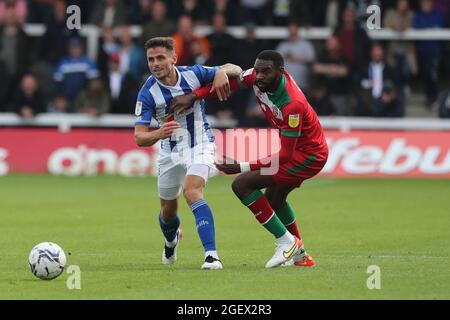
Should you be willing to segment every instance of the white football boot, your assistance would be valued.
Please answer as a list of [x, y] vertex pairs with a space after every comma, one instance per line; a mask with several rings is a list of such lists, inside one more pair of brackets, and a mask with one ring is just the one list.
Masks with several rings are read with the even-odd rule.
[[176, 239], [175, 237], [176, 242], [174, 246], [168, 246], [167, 239], [165, 242], [164, 249], [162, 255], [162, 263], [166, 265], [173, 264], [176, 262], [177, 258], [177, 248], [182, 238], [182, 233], [181, 229], [177, 229]]
[[266, 268], [272, 268], [277, 267], [290, 260], [299, 252], [302, 246], [302, 242], [298, 238], [294, 236], [294, 241], [283, 243], [277, 243], [276, 246], [275, 253], [271, 259], [266, 263]]
[[203, 265], [202, 264], [201, 269], [206, 270], [223, 269], [223, 267], [222, 263], [219, 259], [214, 257], [210, 255], [208, 255], [205, 259], [205, 261]]

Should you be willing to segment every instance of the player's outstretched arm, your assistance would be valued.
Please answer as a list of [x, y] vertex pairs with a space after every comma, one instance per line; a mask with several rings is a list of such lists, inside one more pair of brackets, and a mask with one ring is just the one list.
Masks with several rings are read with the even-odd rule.
[[134, 134], [135, 138], [136, 144], [141, 147], [146, 147], [154, 145], [157, 142], [162, 139], [166, 139], [172, 135], [174, 131], [181, 127], [180, 124], [174, 121], [166, 122], [158, 129], [151, 132], [148, 126], [142, 125], [136, 125]]
[[[255, 73], [253, 68], [240, 72], [239, 76], [233, 77], [230, 81], [229, 79], [229, 84], [231, 91], [235, 91], [240, 89], [249, 88], [253, 86], [256, 79], [255, 77]], [[218, 98], [218, 91], [214, 89], [213, 84], [211, 84], [193, 91], [197, 99], [207, 99]]]
[[170, 107], [170, 112], [175, 112], [181, 114], [191, 107], [195, 100], [219, 98], [219, 93], [222, 93], [222, 99], [227, 99], [231, 93], [231, 91], [235, 91], [242, 88], [237, 79], [240, 74], [245, 74], [240, 67], [232, 64], [225, 64], [217, 71], [213, 82], [186, 95], [177, 96], [171, 100]]
[[[213, 84], [210, 84], [206, 86], [198, 89], [197, 89], [192, 92], [192, 94], [196, 96], [194, 97], [199, 100], [204, 99], [217, 99], [218, 97], [218, 92], [217, 90], [213, 90]], [[229, 80], [230, 90], [232, 91], [236, 91], [243, 88], [239, 85], [237, 78], [232, 78], [234, 79]]]
[[[204, 87], [199, 88], [188, 94], [179, 96], [173, 98], [170, 104], [170, 112], [182, 113], [191, 107], [195, 100], [210, 99], [218, 99], [218, 91], [213, 89], [212, 83]], [[229, 79], [230, 91], [236, 91], [243, 88], [243, 86], [239, 84], [237, 78]]]
[[244, 162], [238, 163], [236, 162], [224, 161], [224, 163], [216, 164], [217, 169], [227, 174], [234, 174], [243, 172], [252, 171], [274, 166], [278, 167], [287, 162], [290, 161], [297, 142], [298, 137], [288, 137], [281, 135], [281, 148], [279, 152], [271, 155], [265, 158], [259, 159], [252, 163]]

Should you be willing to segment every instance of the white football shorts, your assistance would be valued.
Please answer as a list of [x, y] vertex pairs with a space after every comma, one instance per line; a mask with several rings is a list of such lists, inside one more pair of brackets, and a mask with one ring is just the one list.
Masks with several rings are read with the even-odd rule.
[[216, 176], [219, 173], [214, 164], [215, 158], [215, 144], [211, 142], [206, 142], [195, 145], [193, 148], [184, 148], [178, 151], [170, 152], [166, 150], [160, 149], [157, 162], [158, 166], [158, 190], [160, 199], [171, 200], [176, 199], [180, 194], [184, 183], [185, 175], [192, 175], [204, 178], [205, 185], [209, 178]]

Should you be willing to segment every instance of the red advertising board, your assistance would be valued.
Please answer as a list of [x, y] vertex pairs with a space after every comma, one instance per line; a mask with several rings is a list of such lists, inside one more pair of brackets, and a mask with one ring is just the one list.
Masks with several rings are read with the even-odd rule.
[[139, 148], [135, 145], [132, 130], [111, 130], [77, 129], [64, 133], [54, 129], [33, 129], [13, 128], [11, 129], [0, 129], [0, 175], [10, 173], [45, 173], [71, 175], [95, 175], [99, 173], [116, 174], [128, 176], [152, 174], [155, 169], [154, 164], [155, 148]]
[[450, 178], [450, 132], [430, 132], [426, 131], [420, 132], [364, 131], [353, 131], [348, 133], [334, 132], [327, 132], [326, 135], [330, 150], [329, 158], [322, 174], [334, 176], [374, 176], [383, 177], [388, 176], [392, 177], [399, 176], [413, 177]]
[[[75, 175], [118, 174], [128, 176], [154, 174], [156, 170], [156, 159], [158, 148], [139, 148], [135, 145], [132, 130], [94, 129], [77, 129], [64, 133], [56, 129], [28, 128], [2, 128], [0, 132], [0, 175], [15, 173], [43, 173]], [[328, 162], [321, 175], [337, 177], [412, 177], [450, 178], [450, 131], [435, 132], [357, 131], [346, 132], [326, 131], [330, 151]], [[239, 160], [249, 160], [275, 152], [279, 148], [276, 131], [264, 129], [232, 129], [224, 131], [216, 131], [218, 150], [232, 156]], [[229, 137], [239, 137], [240, 141]]]

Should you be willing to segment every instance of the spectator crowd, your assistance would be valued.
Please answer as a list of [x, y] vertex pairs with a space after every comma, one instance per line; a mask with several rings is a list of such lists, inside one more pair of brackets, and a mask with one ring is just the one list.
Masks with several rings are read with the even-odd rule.
[[[407, 97], [411, 92], [412, 82], [422, 88], [425, 98], [424, 105], [428, 108], [437, 108], [441, 117], [450, 117], [450, 90], [443, 90], [442, 82], [448, 84], [450, 72], [450, 54], [449, 41], [395, 41], [375, 42], [369, 38], [366, 27], [367, 7], [373, 4], [380, 5], [382, 14], [382, 27], [402, 32], [408, 29], [450, 28], [450, 0], [393, 0], [389, 1], [349, 0], [101, 0], [92, 1], [39, 0], [0, 0], [0, 112], [14, 112], [27, 119], [41, 113], [83, 113], [95, 116], [106, 113], [133, 114], [138, 90], [149, 74], [143, 45], [147, 39], [158, 36], [172, 36], [176, 41], [176, 50], [179, 65], [203, 64], [212, 66], [230, 62], [240, 65], [244, 69], [252, 67], [256, 56], [262, 49], [277, 49], [284, 57], [287, 69], [297, 82], [319, 115], [394, 117], [404, 117]], [[243, 91], [236, 94], [227, 102], [208, 101], [207, 112], [221, 119], [236, 118], [242, 126], [257, 126], [266, 123], [250, 91]], [[101, 33], [98, 54], [94, 60], [87, 56], [85, 39], [75, 30], [69, 30], [66, 25], [66, 7], [73, 4], [81, 7], [81, 22], [98, 26]], [[280, 41], [256, 39], [255, 26], [286, 26], [288, 31], [288, 38]], [[326, 41], [311, 41], [301, 38], [300, 27], [329, 27], [334, 31]], [[24, 29], [26, 23], [40, 23], [46, 26], [45, 33], [39, 37], [30, 37]], [[245, 38], [237, 39], [227, 32], [227, 26], [245, 26]], [[212, 25], [212, 32], [204, 37], [195, 33], [195, 26]], [[139, 37], [132, 37], [132, 25], [140, 25], [143, 31]]]

